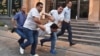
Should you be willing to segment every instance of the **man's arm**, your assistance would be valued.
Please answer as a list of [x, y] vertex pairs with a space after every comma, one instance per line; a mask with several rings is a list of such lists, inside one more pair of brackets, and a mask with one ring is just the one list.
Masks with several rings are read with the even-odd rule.
[[41, 20], [40, 22], [39, 18], [35, 17], [34, 17], [33, 21], [34, 19], [35, 23], [37, 23], [37, 25], [41, 30], [45, 31], [45, 28], [43, 24], [42, 26]]
[[16, 15], [11, 19], [12, 24], [14, 28], [17, 28], [17, 20], [19, 20], [19, 13], [14, 14]]
[[46, 16], [46, 19], [47, 17], [50, 21], [54, 22], [54, 18], [50, 15], [46, 13], [44, 13], [42, 14]]
[[11, 22], [13, 26], [12, 31], [11, 29], [11, 33], [15, 32], [15, 30], [17, 27], [17, 23], [15, 19], [13, 18], [12, 17]]
[[45, 29], [44, 25], [38, 25], [38, 26], [41, 30], [45, 31], [46, 27]]
[[40, 21], [38, 17], [33, 17], [33, 21], [38, 24], [42, 24], [41, 19]]
[[17, 21], [13, 18], [12, 17], [11, 21], [14, 28], [17, 28]]

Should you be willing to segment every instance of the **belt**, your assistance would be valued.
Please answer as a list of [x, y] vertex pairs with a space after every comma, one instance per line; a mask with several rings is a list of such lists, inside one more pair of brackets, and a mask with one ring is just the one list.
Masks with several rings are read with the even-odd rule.
[[70, 23], [70, 20], [69, 22], [63, 21], [65, 23]]

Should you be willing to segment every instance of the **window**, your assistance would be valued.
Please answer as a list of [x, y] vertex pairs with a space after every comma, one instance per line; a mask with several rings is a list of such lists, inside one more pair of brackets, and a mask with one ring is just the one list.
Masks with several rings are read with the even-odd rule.
[[21, 5], [22, 1], [23, 0], [0, 0], [0, 16], [9, 16], [13, 15], [20, 10]]
[[47, 12], [48, 12], [53, 9], [53, 2], [54, 4], [53, 0], [46, 0], [46, 9], [45, 7], [46, 11]]
[[20, 10], [21, 4], [21, 0], [12, 0], [12, 15], [13, 15]]
[[80, 3], [80, 17], [83, 18], [87, 18], [88, 17], [89, 9], [89, 0], [81, 0]]
[[58, 5], [62, 5], [64, 8], [66, 4], [66, 0], [57, 0], [56, 3], [56, 9]]
[[77, 12], [77, 6], [78, 8], [77, 4], [78, 0], [72, 0], [73, 6], [72, 4], [71, 13], [71, 18], [74, 19], [76, 18]]
[[8, 0], [0, 0], [0, 15], [8, 15]]

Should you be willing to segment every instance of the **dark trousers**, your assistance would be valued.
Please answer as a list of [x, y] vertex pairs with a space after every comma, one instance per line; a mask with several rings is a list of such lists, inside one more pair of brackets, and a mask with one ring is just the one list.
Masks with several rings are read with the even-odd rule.
[[36, 54], [36, 50], [38, 42], [38, 31], [37, 30], [33, 32], [33, 42], [31, 48], [31, 54], [34, 55]]
[[21, 38], [18, 40], [19, 44], [21, 44], [25, 41], [24, 40], [26, 37], [23, 30], [24, 29], [16, 28], [15, 31]]
[[60, 36], [64, 34], [65, 32], [66, 29], [68, 33], [68, 40], [70, 43], [71, 45], [72, 41], [72, 29], [70, 23], [68, 23], [64, 21], [62, 23], [61, 31], [56, 35], [59, 36]]

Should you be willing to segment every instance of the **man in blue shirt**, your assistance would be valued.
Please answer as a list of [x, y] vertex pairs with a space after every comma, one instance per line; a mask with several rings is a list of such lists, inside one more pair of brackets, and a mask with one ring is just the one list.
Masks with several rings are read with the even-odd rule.
[[20, 36], [22, 37], [18, 40], [19, 45], [24, 42], [25, 37], [26, 37], [23, 31], [23, 25], [26, 19], [26, 14], [25, 13], [26, 7], [24, 6], [22, 6], [20, 11], [17, 13], [16, 14], [12, 20], [13, 28], [14, 28], [16, 33]]
[[56, 35], [59, 36], [63, 35], [66, 29], [67, 29], [68, 33], [68, 39], [70, 43], [70, 46], [74, 45], [75, 43], [72, 42], [72, 31], [70, 23], [71, 21], [71, 12], [72, 2], [70, 1], [68, 1], [66, 5], [66, 6], [63, 11], [64, 19], [62, 23], [61, 31]]

